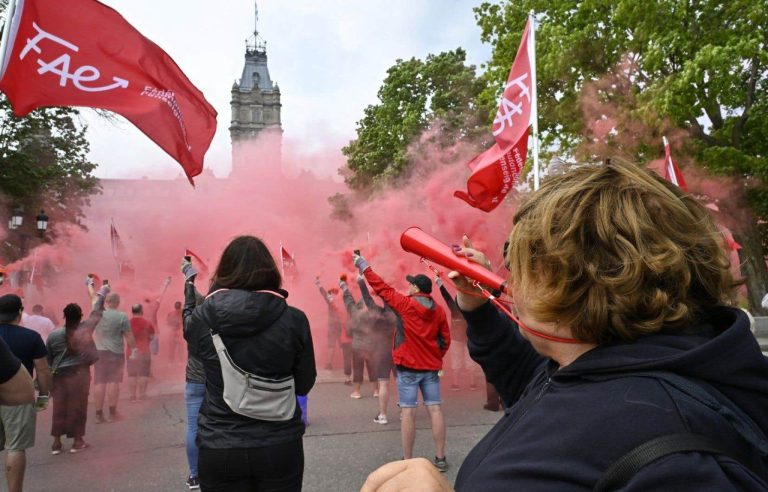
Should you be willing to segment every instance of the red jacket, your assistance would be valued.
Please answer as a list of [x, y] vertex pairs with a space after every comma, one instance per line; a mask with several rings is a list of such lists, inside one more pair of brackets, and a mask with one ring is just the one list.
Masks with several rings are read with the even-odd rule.
[[370, 286], [398, 315], [401, 321], [396, 331], [392, 355], [394, 364], [410, 369], [419, 370], [432, 370], [436, 371], [442, 369], [442, 360], [450, 345], [450, 331], [444, 310], [427, 294], [419, 293], [412, 296], [407, 296], [399, 293], [380, 278], [369, 266], [363, 273]]

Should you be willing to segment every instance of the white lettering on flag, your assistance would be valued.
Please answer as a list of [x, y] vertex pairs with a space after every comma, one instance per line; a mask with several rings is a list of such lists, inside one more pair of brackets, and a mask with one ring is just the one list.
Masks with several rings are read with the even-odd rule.
[[[101, 73], [96, 67], [88, 65], [79, 66], [74, 72], [70, 71], [72, 58], [66, 53], [51, 61], [46, 61], [38, 58], [37, 63], [40, 68], [36, 71], [40, 75], [51, 73], [59, 76], [59, 85], [65, 88], [71, 79], [73, 86], [82, 92], [103, 92], [121, 88], [126, 89], [130, 84], [127, 80], [117, 77], [112, 78], [113, 84], [102, 86], [87, 86], [82, 84], [86, 82], [95, 82], [101, 78]], [[43, 40], [49, 40], [74, 52], [79, 52], [79, 47], [59, 37], [45, 31], [33, 22], [33, 28], [37, 31], [37, 35], [31, 39], [27, 39], [27, 43], [20, 55], [20, 60], [24, 60], [31, 50], [41, 55], [43, 50], [39, 45]]]
[[167, 90], [163, 90], [146, 86], [140, 95], [157, 99], [167, 104], [171, 110], [173, 115], [178, 121], [180, 126], [187, 150], [191, 151], [192, 147], [188, 142], [186, 126], [185, 126], [183, 114], [179, 106], [173, 91]]
[[523, 82], [529, 75], [526, 73], [505, 84], [504, 92], [500, 106], [494, 121], [494, 128], [498, 124], [498, 128], [492, 132], [494, 137], [499, 135], [506, 130], [507, 126], [512, 127], [514, 115], [523, 114], [523, 102], [516, 104], [506, 97], [506, 90], [515, 86], [521, 90], [517, 97], [519, 102], [523, 97], [527, 98], [529, 105], [531, 100], [529, 87]]

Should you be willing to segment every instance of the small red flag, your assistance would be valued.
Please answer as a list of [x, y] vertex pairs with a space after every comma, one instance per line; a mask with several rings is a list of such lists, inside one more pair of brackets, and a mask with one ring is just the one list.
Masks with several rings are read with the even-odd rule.
[[15, 13], [11, 19], [11, 29], [0, 72], [0, 90], [6, 94], [17, 116], [24, 116], [38, 107], [51, 106], [80, 106], [110, 110], [125, 117], [181, 164], [189, 180], [202, 172], [204, 158], [216, 130], [216, 111], [167, 54], [135, 29], [116, 11], [95, 0], [18, 0]]
[[283, 269], [283, 274], [288, 277], [295, 277], [298, 273], [297, 266], [294, 257], [288, 253], [282, 245], [280, 246], [281, 256], [281, 262]]
[[467, 183], [467, 192], [457, 190], [453, 195], [465, 201], [471, 206], [487, 212], [491, 211], [499, 205], [517, 181], [525, 164], [532, 107], [532, 87], [533, 75], [529, 53], [532, 49], [531, 36], [532, 23], [530, 17], [524, 31], [518, 51], [510, 72], [492, 129], [496, 144], [492, 148], [474, 158], [469, 164], [472, 174]]
[[688, 192], [687, 186], [681, 171], [672, 159], [670, 146], [666, 137], [663, 137], [663, 140], [665, 152], [665, 179], [681, 188], [684, 192]]
[[281, 246], [281, 252], [282, 262], [283, 260], [286, 264], [289, 263], [295, 263], [294, 258], [289, 254], [285, 248]]
[[210, 271], [209, 270], [206, 264], [199, 256], [189, 249], [185, 249], [185, 256], [189, 256], [193, 258], [194, 258], [198, 265], [199, 269], [201, 273], [205, 274]]

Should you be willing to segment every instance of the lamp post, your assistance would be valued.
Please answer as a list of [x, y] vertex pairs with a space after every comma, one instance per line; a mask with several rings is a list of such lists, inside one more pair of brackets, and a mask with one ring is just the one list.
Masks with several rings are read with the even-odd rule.
[[11, 218], [9, 222], [9, 229], [17, 229], [22, 226], [23, 222], [23, 208], [16, 206], [13, 211]]
[[41, 238], [44, 237], [46, 231], [48, 227], [48, 217], [42, 209], [36, 218], [37, 224], [37, 229], [39, 233]]

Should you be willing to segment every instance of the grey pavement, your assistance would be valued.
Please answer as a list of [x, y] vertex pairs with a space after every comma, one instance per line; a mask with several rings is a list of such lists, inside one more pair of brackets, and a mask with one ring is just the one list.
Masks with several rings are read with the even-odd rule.
[[[65, 453], [54, 457], [50, 453], [50, 410], [38, 415], [36, 447], [29, 451], [25, 491], [184, 491], [187, 468], [184, 442], [186, 413], [183, 395], [183, 377], [180, 373], [154, 383], [151, 400], [140, 403], [120, 402], [119, 410], [126, 419], [115, 423], [95, 425], [90, 413], [86, 439], [93, 447], [79, 454], [69, 454], [70, 439], [65, 441]], [[324, 372], [309, 397], [310, 425], [304, 438], [305, 456], [304, 491], [322, 491], [357, 491], [369, 473], [382, 464], [402, 457], [396, 396], [390, 399], [389, 425], [373, 423], [378, 408], [368, 383], [363, 386], [364, 399], [349, 399], [350, 388], [343, 385], [336, 374]], [[481, 409], [485, 401], [484, 390], [450, 392], [444, 383], [443, 396], [447, 427], [447, 456], [450, 468], [446, 475], [452, 483], [460, 464], [468, 452], [502, 415]], [[428, 414], [421, 408], [418, 413], [415, 455], [432, 459], [434, 455]], [[6, 490], [3, 476], [0, 490]]]

